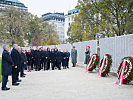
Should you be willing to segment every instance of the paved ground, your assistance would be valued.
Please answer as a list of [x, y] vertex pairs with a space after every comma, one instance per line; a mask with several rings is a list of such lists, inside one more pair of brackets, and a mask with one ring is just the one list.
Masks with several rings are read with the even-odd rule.
[[11, 86], [11, 79], [9, 79], [8, 86], [9, 87], [12, 89], [9, 91], [4, 92], [0, 90], [0, 100], [132, 100], [133, 98], [133, 87], [132, 83], [129, 85], [124, 85], [120, 87], [108, 83], [114, 82], [116, 79], [116, 77], [112, 76], [105, 77], [103, 78], [99, 78], [97, 77], [98, 73], [95, 72], [91, 73], [86, 73], [84, 69], [85, 68], [81, 68], [77, 67], [78, 68], [72, 68], [65, 70], [60, 70], [62, 71], [55, 70], [35, 72], [35, 71], [27, 73], [27, 74], [26, 78], [23, 78], [22, 81], [18, 87]]

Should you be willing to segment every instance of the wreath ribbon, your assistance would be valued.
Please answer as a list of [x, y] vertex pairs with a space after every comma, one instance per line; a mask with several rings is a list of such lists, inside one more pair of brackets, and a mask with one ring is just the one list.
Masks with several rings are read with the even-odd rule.
[[101, 77], [102, 75], [102, 70], [104, 67], [106, 57], [104, 56], [102, 65], [99, 70], [99, 74], [98, 77]]
[[90, 61], [88, 65], [87, 66], [86, 72], [89, 72], [89, 67], [91, 64], [94, 57], [95, 56], [92, 56]]

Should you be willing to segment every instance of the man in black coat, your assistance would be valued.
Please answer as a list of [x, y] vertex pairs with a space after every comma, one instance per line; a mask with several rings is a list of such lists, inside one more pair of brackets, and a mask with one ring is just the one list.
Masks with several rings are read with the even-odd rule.
[[36, 47], [36, 49], [34, 53], [35, 66], [35, 71], [39, 71], [40, 69], [40, 53], [38, 49], [38, 47]]
[[11, 52], [11, 56], [14, 63], [14, 66], [12, 68], [12, 85], [15, 85], [16, 86], [20, 84], [15, 82], [19, 82], [22, 80], [18, 80], [19, 70], [20, 72], [20, 66], [21, 60], [20, 59], [20, 55], [18, 51], [18, 46], [19, 45], [15, 44], [14, 43], [13, 48]]
[[46, 55], [47, 49], [45, 47], [42, 53], [43, 57], [43, 68], [45, 72], [46, 69]]
[[51, 53], [50, 58], [52, 70], [54, 70], [55, 65], [56, 61], [56, 56], [53, 48], [51, 51]]
[[63, 59], [63, 52], [62, 54], [61, 50], [60, 48], [57, 54], [57, 62], [58, 70], [61, 70], [61, 63]]
[[27, 61], [26, 56], [24, 53], [24, 49], [22, 48], [21, 47], [21, 52], [20, 53], [21, 57], [21, 61], [20, 72], [20, 77], [25, 77], [24, 70], [25, 65]]
[[10, 54], [9, 51], [10, 50], [9, 45], [4, 45], [3, 48], [4, 50], [2, 54], [2, 66], [1, 67], [2, 71], [1, 69], [2, 79], [2, 88], [0, 89], [4, 90], [8, 90], [11, 89], [6, 87], [8, 79], [8, 76], [12, 74], [12, 66], [14, 65]]
[[33, 47], [30, 47], [31, 52], [32, 56], [31, 66], [31, 70], [35, 69], [33, 67], [35, 62], [34, 58], [34, 54], [35, 50], [34, 51]]
[[46, 64], [46, 70], [49, 70], [50, 68], [50, 48], [47, 48], [47, 50], [45, 54]]
[[67, 68], [69, 68], [69, 62], [70, 52], [69, 54], [68, 49], [66, 49], [66, 53], [67, 61]]

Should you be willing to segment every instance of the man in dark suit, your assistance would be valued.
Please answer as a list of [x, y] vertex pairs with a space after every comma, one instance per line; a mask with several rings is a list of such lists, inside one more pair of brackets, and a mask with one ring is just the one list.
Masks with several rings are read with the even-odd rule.
[[22, 80], [18, 80], [18, 76], [20, 69], [19, 70], [20, 62], [20, 55], [18, 51], [18, 46], [19, 45], [15, 44], [14, 43], [13, 48], [11, 52], [11, 56], [14, 63], [14, 66], [12, 68], [12, 85], [15, 85], [16, 86], [20, 84], [16, 82], [19, 82]]
[[61, 70], [61, 63], [63, 59], [63, 52], [62, 54], [61, 50], [60, 48], [57, 54], [57, 60], [58, 70]]
[[35, 63], [34, 59], [34, 55], [35, 49], [34, 51], [33, 47], [30, 47], [31, 52], [32, 56], [31, 66], [31, 70], [35, 69], [34, 68], [34, 63]]
[[2, 71], [1, 69], [2, 79], [2, 88], [0, 89], [4, 90], [8, 90], [11, 89], [6, 87], [8, 79], [8, 76], [12, 74], [12, 66], [14, 65], [10, 54], [9, 51], [10, 50], [9, 45], [4, 45], [3, 48], [4, 50], [2, 54], [2, 67], [1, 65], [2, 69], [1, 67]]

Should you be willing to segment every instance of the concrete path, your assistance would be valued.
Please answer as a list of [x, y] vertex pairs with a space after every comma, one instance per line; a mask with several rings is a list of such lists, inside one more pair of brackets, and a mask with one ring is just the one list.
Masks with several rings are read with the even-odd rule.
[[77, 67], [76, 68], [72, 68], [64, 70], [59, 71], [59, 70], [42, 71], [38, 72], [33, 71], [28, 73], [26, 72], [27, 75], [26, 78], [23, 78], [22, 81], [19, 86], [15, 87], [16, 86], [11, 86], [11, 79], [9, 79], [8, 86], [12, 89], [9, 91], [1, 91], [0, 89], [0, 100], [132, 100], [133, 98], [133, 87], [132, 83], [129, 85], [124, 85], [120, 87], [108, 83], [114, 82], [116, 79], [116, 77], [112, 76], [105, 77], [99, 78], [97, 77], [98, 73], [95, 72], [91, 73], [86, 73], [84, 69], [85, 68], [81, 68]]

